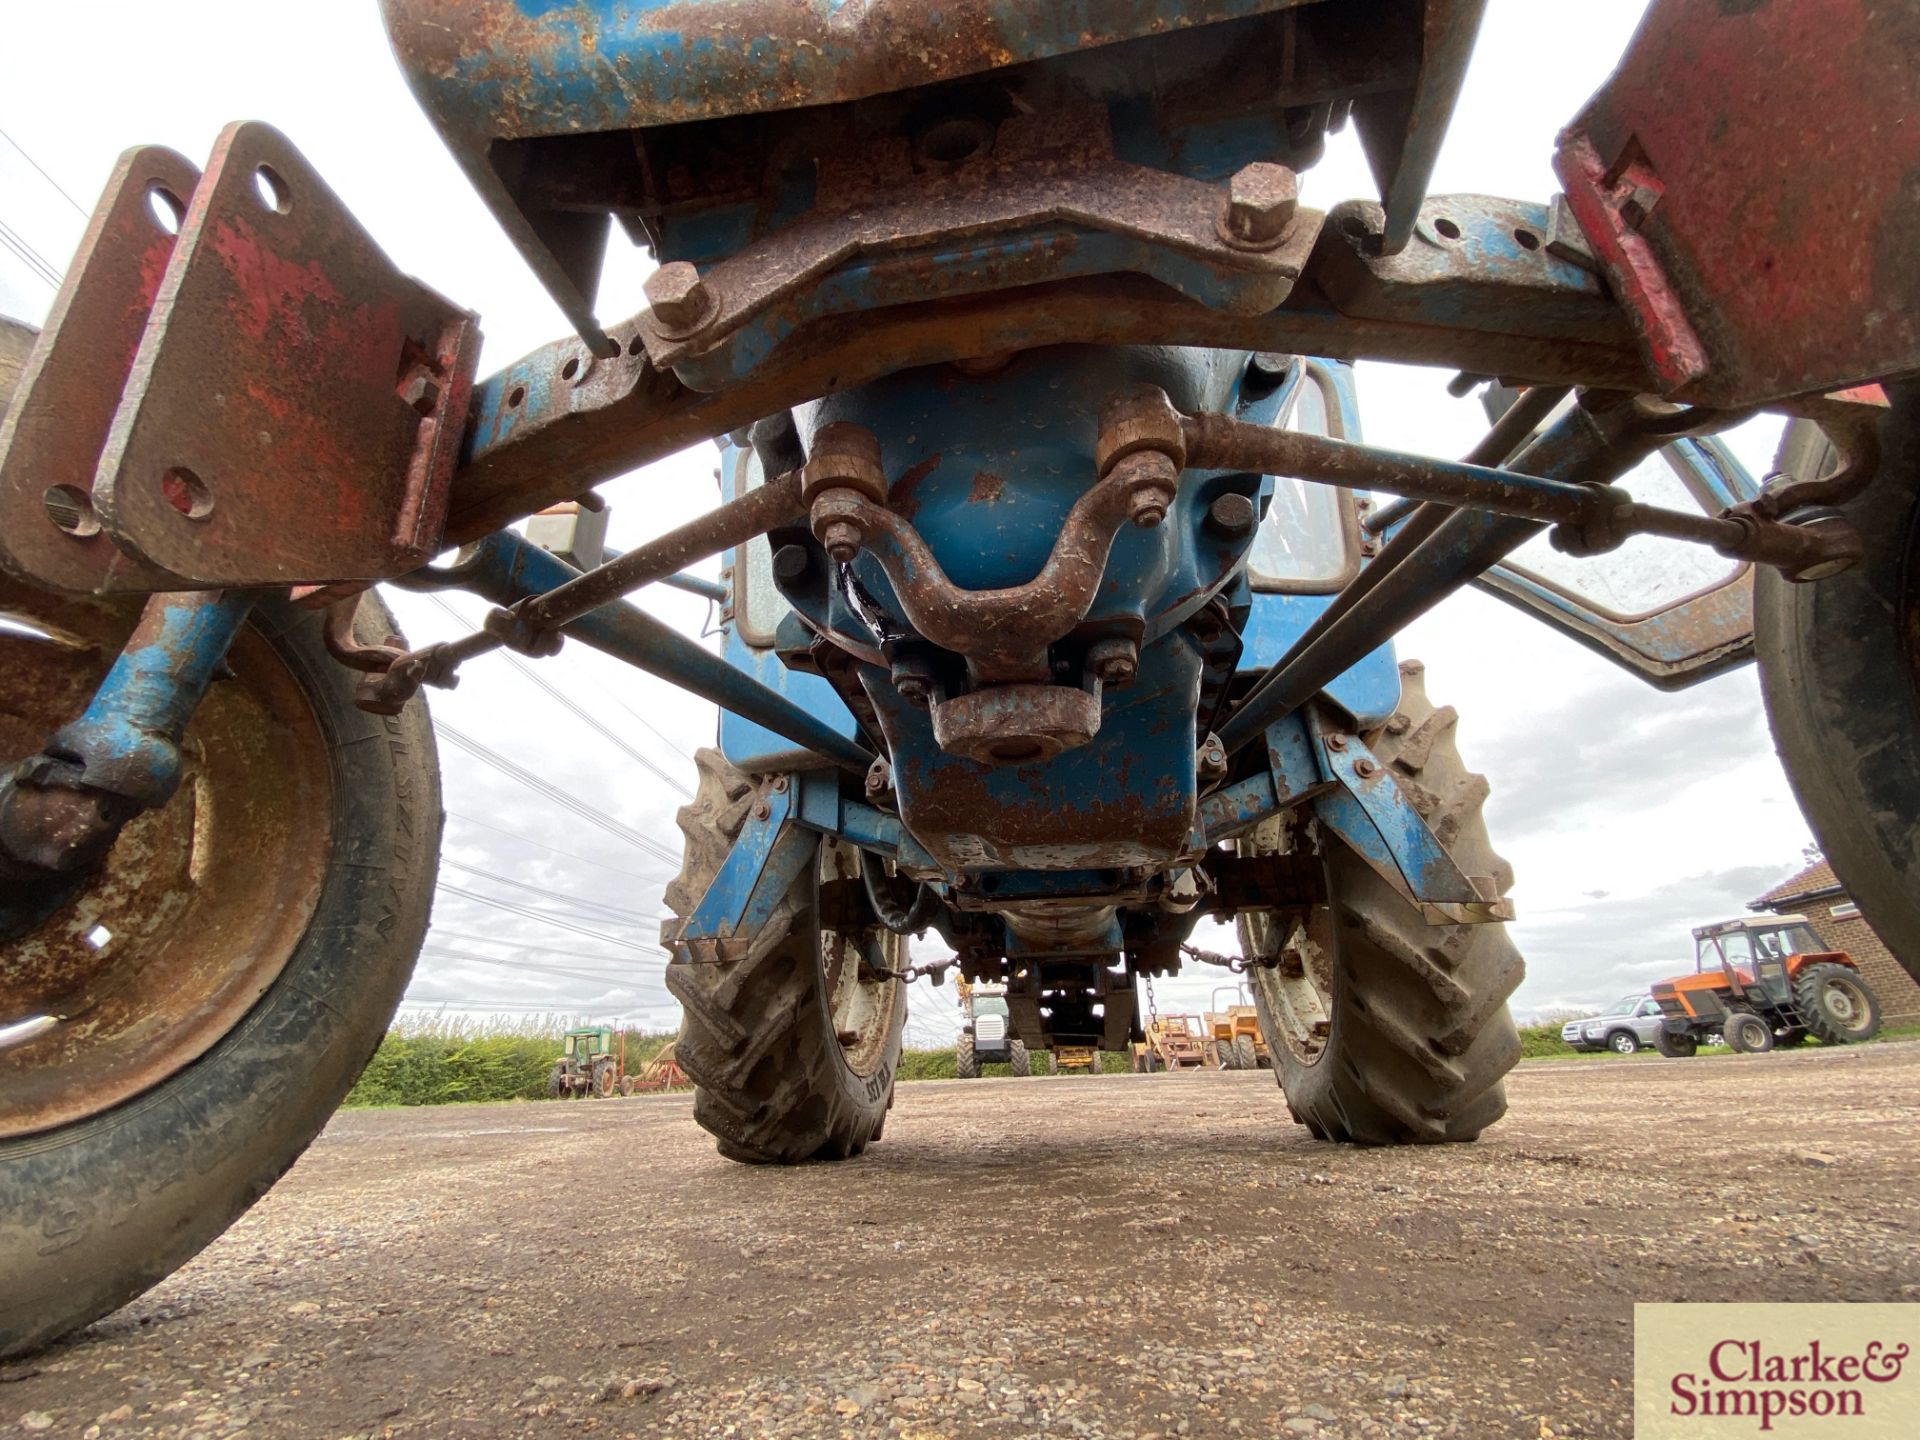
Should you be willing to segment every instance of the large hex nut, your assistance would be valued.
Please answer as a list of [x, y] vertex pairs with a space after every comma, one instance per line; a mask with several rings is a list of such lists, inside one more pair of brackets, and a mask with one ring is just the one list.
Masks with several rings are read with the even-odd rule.
[[1097, 474], [1104, 480], [1122, 459], [1147, 449], [1169, 456], [1177, 470], [1185, 467], [1186, 445], [1180, 414], [1162, 389], [1146, 384], [1133, 386], [1111, 397], [1102, 407], [1095, 456]]
[[842, 421], [823, 425], [813, 436], [811, 454], [801, 470], [801, 493], [803, 502], [811, 507], [818, 494], [831, 489], [851, 489], [876, 504], [886, 504], [888, 485], [882, 463], [880, 442], [875, 434], [857, 423]]

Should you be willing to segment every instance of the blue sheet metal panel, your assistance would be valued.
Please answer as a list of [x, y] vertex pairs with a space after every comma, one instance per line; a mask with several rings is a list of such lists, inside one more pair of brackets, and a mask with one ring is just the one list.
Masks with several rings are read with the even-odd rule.
[[1385, 879], [1404, 886], [1415, 900], [1432, 904], [1475, 905], [1483, 899], [1417, 811], [1391, 771], [1355, 736], [1340, 734], [1338, 749], [1331, 743], [1332, 732], [1310, 720], [1323, 773], [1340, 785], [1313, 802], [1316, 815]]
[[[1330, 602], [1331, 596], [1256, 594], [1247, 626], [1243, 633], [1244, 645], [1239, 667], [1242, 672], [1261, 670], [1279, 660]], [[1353, 716], [1360, 729], [1369, 729], [1390, 718], [1399, 702], [1401, 688], [1395, 647], [1391, 640], [1368, 653], [1328, 685], [1325, 693]]]
[[780, 901], [813, 859], [819, 843], [816, 835], [791, 822], [793, 787], [790, 782], [783, 790], [770, 787], [762, 792], [766, 813], [752, 812], [716, 875], [688, 918], [680, 938], [682, 953], [696, 942], [752, 935], [762, 928]]
[[1303, 0], [886, 0], [483, 0], [465, 0], [451, 25], [446, 0], [382, 0], [392, 45], [420, 102], [454, 138], [455, 148], [479, 151], [494, 137], [575, 133], [655, 126], [859, 99], [1140, 37], [1291, 8]]

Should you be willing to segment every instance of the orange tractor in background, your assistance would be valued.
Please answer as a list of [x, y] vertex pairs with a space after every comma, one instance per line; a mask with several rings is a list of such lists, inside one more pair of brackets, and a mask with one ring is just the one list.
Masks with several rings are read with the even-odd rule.
[[1665, 1016], [1654, 1043], [1661, 1054], [1677, 1059], [1695, 1055], [1700, 1041], [1717, 1032], [1735, 1052], [1757, 1053], [1800, 1043], [1810, 1036], [1830, 1045], [1870, 1040], [1880, 1029], [1880, 1003], [1850, 954], [1827, 949], [1804, 916], [1746, 917], [1696, 928], [1696, 973], [1655, 983], [1650, 992]]

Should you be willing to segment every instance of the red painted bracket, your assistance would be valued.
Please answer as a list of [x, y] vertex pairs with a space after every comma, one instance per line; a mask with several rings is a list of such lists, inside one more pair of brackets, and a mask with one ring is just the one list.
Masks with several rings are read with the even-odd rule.
[[[22, 386], [27, 419], [0, 438], [0, 498], [9, 568], [44, 584], [98, 590], [288, 585], [376, 580], [412, 569], [437, 549], [466, 419], [480, 338], [475, 318], [396, 269], [292, 145], [270, 126], [243, 121], [222, 132], [203, 178], [171, 186], [187, 204], [171, 244], [133, 240], [152, 187], [124, 160], [88, 234], [109, 239], [72, 272]], [[62, 443], [44, 421], [62, 398], [50, 375], [107, 420]], [[84, 491], [85, 517], [77, 524], [46, 496], [48, 475]]]
[[1555, 161], [1568, 202], [1634, 324], [1652, 369], [1677, 399], [1741, 408], [1920, 370], [1920, 70], [1920, 7], [1874, 0], [1796, 0], [1790, 4], [1702, 4], [1695, 0], [1655, 0], [1615, 73], [1563, 135]]

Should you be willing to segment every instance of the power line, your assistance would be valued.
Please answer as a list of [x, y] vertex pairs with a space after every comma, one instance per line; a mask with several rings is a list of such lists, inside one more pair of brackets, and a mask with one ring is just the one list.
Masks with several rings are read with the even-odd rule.
[[557, 967], [529, 966], [456, 952], [427, 949], [421, 952], [424, 957], [449, 960], [461, 963], [476, 963], [514, 970], [520, 974], [552, 976], [604, 984], [620, 988], [638, 988], [649, 981], [657, 982], [657, 976], [639, 975], [628, 977], [572, 971]]
[[598, 916], [590, 915], [584, 918], [610, 919], [638, 924], [653, 924], [654, 917], [641, 914], [520, 881], [450, 859], [442, 859], [441, 866], [451, 868], [553, 901], [566, 907], [601, 912]]
[[678, 866], [680, 859], [679, 855], [608, 815], [549, 781], [530, 772], [486, 745], [474, 739], [445, 721], [435, 721], [436, 731], [450, 740], [459, 748], [600, 828], [670, 865]]
[[9, 227], [0, 221], [0, 242], [27, 266], [30, 273], [57, 291], [63, 280], [63, 275], [40, 255], [32, 246]]
[[620, 948], [664, 956], [666, 952], [658, 947], [615, 937], [530, 908], [463, 889], [441, 880], [436, 889], [494, 908], [609, 943]]
[[3, 129], [0, 129], [0, 136], [25, 159], [30, 166], [84, 219], [88, 218], [89, 212], [80, 205], [33, 157], [22, 145]]
[[[681, 781], [630, 745], [610, 727], [552, 684], [533, 667], [510, 652], [503, 656], [521, 675], [638, 764], [689, 799], [693, 799], [693, 792]], [[429, 595], [432, 601], [464, 627], [471, 623], [441, 595]]]
[[523, 834], [449, 809], [446, 813], [450, 818], [494, 832], [525, 844], [571, 860], [595, 866], [616, 875], [647, 882], [658, 882], [660, 877], [657, 873], [651, 875], [614, 866], [545, 843]]
[[586, 961], [602, 961], [615, 964], [624, 962], [622, 957], [583, 953], [576, 948], [563, 948], [525, 943], [515, 938], [498, 936], [477, 936], [435, 928], [429, 932], [429, 939], [436, 937], [473, 943], [512, 946], [516, 951], [553, 955], [569, 960]]

